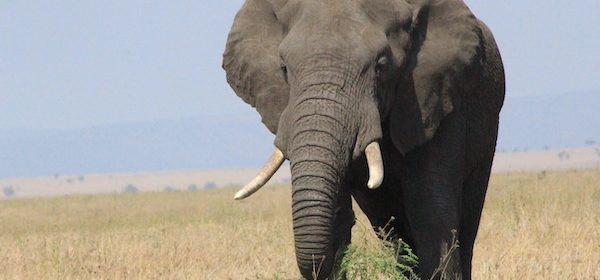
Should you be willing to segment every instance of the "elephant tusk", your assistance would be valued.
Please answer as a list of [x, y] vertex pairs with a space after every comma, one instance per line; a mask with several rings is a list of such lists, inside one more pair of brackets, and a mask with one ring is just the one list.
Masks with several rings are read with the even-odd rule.
[[285, 159], [282, 152], [277, 147], [268, 161], [263, 167], [257, 176], [240, 190], [235, 194], [234, 199], [239, 200], [246, 198], [254, 193], [264, 186], [268, 181], [277, 171], [283, 163]]
[[369, 189], [375, 189], [381, 186], [384, 176], [384, 170], [383, 161], [379, 144], [376, 142], [372, 142], [366, 147], [365, 152], [366, 157], [369, 171], [369, 179], [367, 185]]

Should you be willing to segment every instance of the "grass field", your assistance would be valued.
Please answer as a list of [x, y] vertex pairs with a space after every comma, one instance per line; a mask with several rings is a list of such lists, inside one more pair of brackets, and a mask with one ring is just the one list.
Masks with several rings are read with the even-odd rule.
[[[298, 277], [293, 250], [290, 207], [290, 188], [285, 186], [266, 188], [246, 201], [239, 202], [231, 200], [235, 189], [221, 189], [191, 193], [184, 192], [125, 194], [6, 200], [0, 202], [0, 279], [123, 279], [294, 279]], [[515, 173], [492, 176], [475, 251], [473, 274], [475, 279], [600, 279], [600, 170], [567, 172]], [[363, 215], [355, 208], [359, 218], [352, 237], [357, 244], [373, 242], [374, 238]]]

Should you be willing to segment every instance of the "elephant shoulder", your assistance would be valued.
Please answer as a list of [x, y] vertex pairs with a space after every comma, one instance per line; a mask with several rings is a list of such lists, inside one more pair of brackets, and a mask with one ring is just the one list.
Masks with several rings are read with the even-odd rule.
[[496, 114], [498, 114], [503, 103], [505, 94], [505, 75], [504, 68], [500, 52], [495, 39], [489, 27], [482, 21], [478, 19], [478, 24], [481, 31], [481, 48], [482, 46], [480, 64], [481, 68], [478, 80], [480, 81], [478, 91], [487, 97], [489, 104], [495, 107], [491, 110]]

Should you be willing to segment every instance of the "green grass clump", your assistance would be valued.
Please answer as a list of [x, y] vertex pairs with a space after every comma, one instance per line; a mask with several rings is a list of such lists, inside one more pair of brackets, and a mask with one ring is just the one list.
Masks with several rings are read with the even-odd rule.
[[388, 236], [384, 233], [380, 231], [379, 235], [382, 239], [370, 239], [366, 238], [361, 244], [352, 244], [348, 246], [342, 259], [337, 279], [350, 279], [373, 280], [387, 279], [400, 280], [418, 280], [419, 278], [415, 270], [418, 264], [417, 257], [406, 243], [401, 240], [389, 241]]

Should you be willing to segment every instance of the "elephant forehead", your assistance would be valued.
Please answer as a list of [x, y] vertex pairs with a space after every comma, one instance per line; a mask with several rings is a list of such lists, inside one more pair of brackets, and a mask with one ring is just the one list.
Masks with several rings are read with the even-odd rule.
[[413, 7], [408, 3], [404, 1], [392, 0], [362, 0], [360, 5], [362, 9], [372, 21], [383, 27], [386, 31], [401, 26], [409, 25], [412, 21], [413, 13]]
[[385, 30], [373, 24], [369, 17], [355, 1], [302, 1], [301, 7], [295, 6], [292, 10], [300, 14], [292, 15], [288, 14], [281, 16], [288, 18], [292, 24], [288, 28], [288, 33], [282, 43], [280, 50], [283, 57], [288, 58], [295, 56], [305, 56], [317, 53], [332, 53], [352, 59], [353, 61], [370, 60], [382, 49], [387, 45]]

